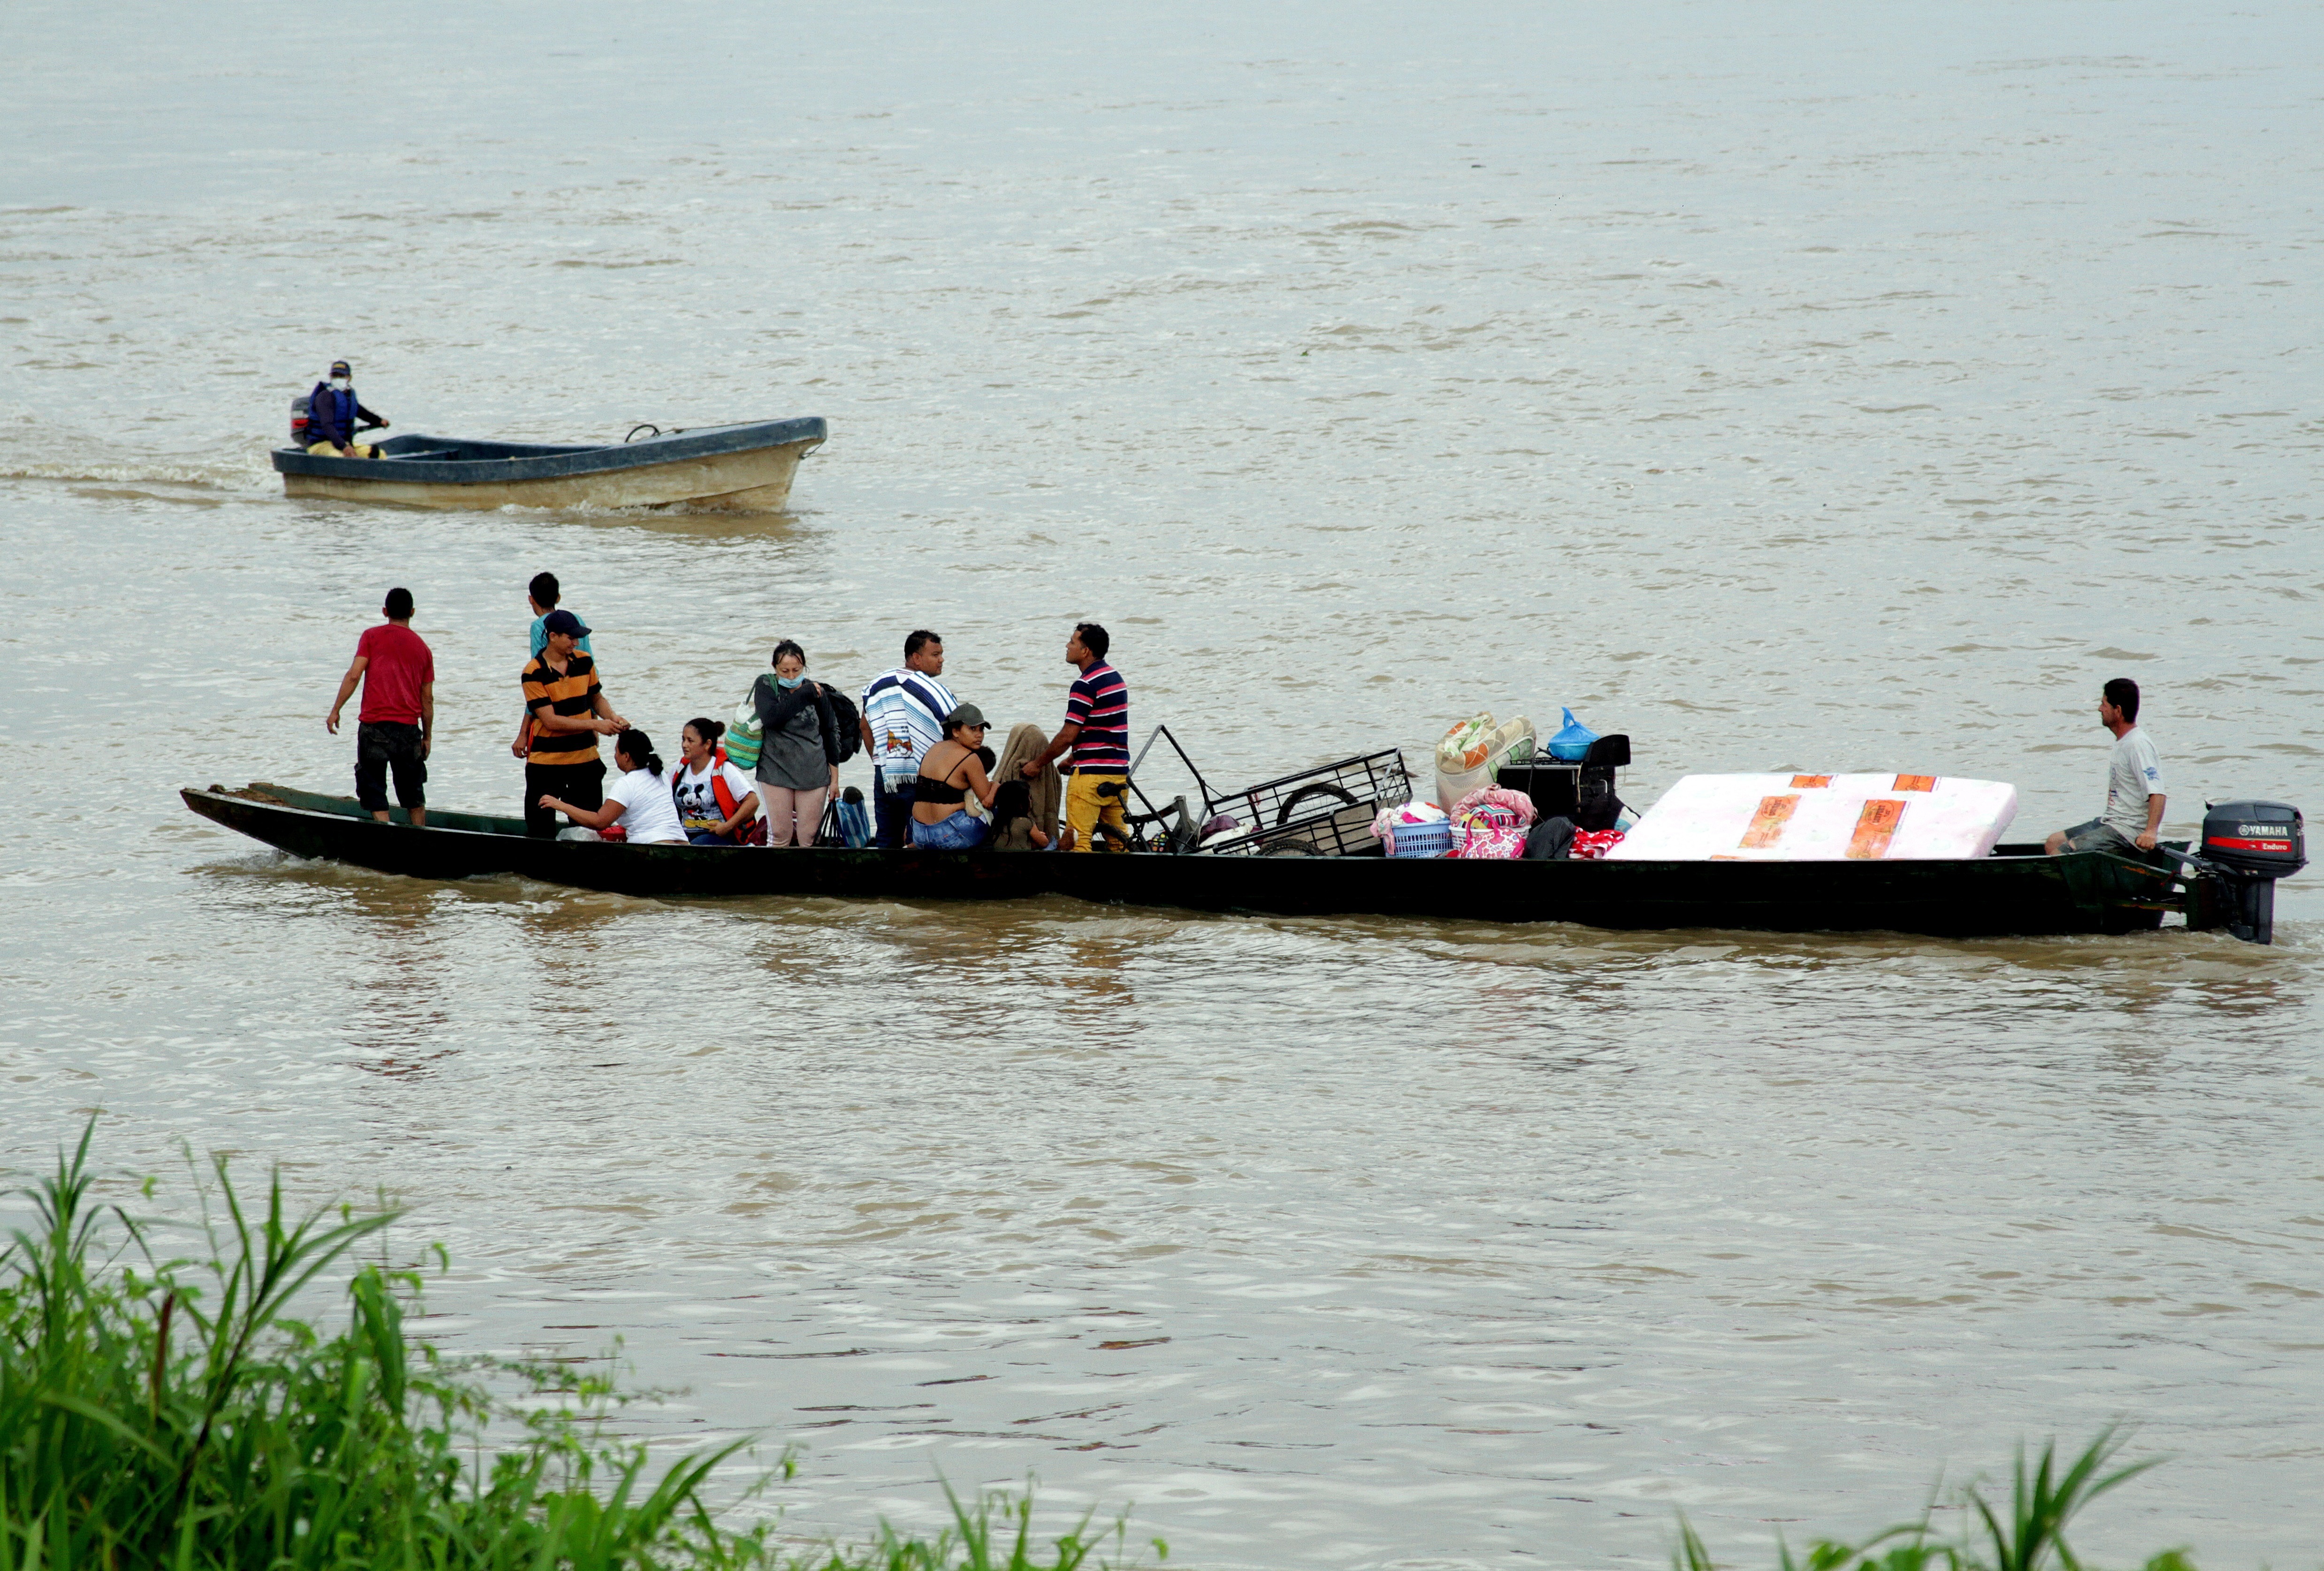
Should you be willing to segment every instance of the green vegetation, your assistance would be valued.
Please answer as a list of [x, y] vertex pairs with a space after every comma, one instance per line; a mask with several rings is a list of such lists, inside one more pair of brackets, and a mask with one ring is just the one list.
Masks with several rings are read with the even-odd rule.
[[[1936, 1502], [1914, 1521], [1893, 1527], [1857, 1544], [1818, 1539], [1802, 1559], [1780, 1548], [1780, 1571], [2091, 1571], [2065, 1542], [2068, 1522], [2092, 1501], [2160, 1463], [2156, 1457], [2108, 1471], [2126, 1440], [2118, 1428], [2111, 1427], [2100, 1432], [2069, 1467], [2059, 1473], [2052, 1442], [2030, 1466], [2022, 1447], [2015, 1461], [2010, 1501], [2006, 1510], [1997, 1508], [1975, 1484], [1959, 1492], [1950, 1510], [1963, 1523], [1955, 1533], [1938, 1532]], [[1674, 1557], [1674, 1571], [1720, 1571], [1699, 1536], [1681, 1519], [1681, 1544]], [[2144, 1562], [2144, 1571], [2197, 1571], [2182, 1549], [2158, 1552]]]
[[[1127, 1542], [1124, 1523], [1093, 1537], [1088, 1518], [1046, 1545], [1034, 1540], [1030, 1495], [950, 1496], [954, 1526], [931, 1539], [881, 1528], [869, 1543], [803, 1548], [774, 1539], [769, 1526], [725, 1527], [704, 1498], [713, 1471], [745, 1451], [748, 1441], [691, 1453], [655, 1474], [643, 1445], [605, 1432], [622, 1401], [608, 1380], [557, 1364], [448, 1360], [405, 1336], [404, 1313], [420, 1291], [417, 1274], [349, 1259], [395, 1217], [337, 1210], [287, 1219], [278, 1179], [261, 1218], [248, 1213], [217, 1159], [198, 1257], [157, 1258], [159, 1226], [94, 1202], [88, 1158], [94, 1124], [52, 1176], [24, 1190], [37, 1218], [0, 1253], [0, 1571], [161, 1568], [172, 1571], [1077, 1571], [1116, 1564]], [[2125, 1439], [2109, 1429], [2061, 1472], [2052, 1447], [2017, 1460], [2006, 1508], [1973, 1484], [1917, 1519], [1854, 1545], [1820, 1539], [1801, 1558], [1779, 1550], [1780, 1571], [2087, 1571], [2064, 1538], [2081, 1509], [2155, 1464], [2115, 1466]], [[318, 1278], [345, 1282], [346, 1324], [331, 1335], [289, 1311]], [[1718, 1571], [1702, 1539], [1682, 1520], [1675, 1571]], [[757, 1472], [744, 1501], [789, 1472], [789, 1456]], [[2180, 1550], [2149, 1558], [2144, 1571], [2195, 1571]]]
[[[331, 1336], [290, 1315], [295, 1299], [393, 1219], [392, 1213], [286, 1217], [278, 1179], [261, 1218], [247, 1213], [220, 1160], [212, 1164], [222, 1213], [200, 1260], [156, 1258], [156, 1226], [93, 1202], [88, 1157], [93, 1125], [51, 1177], [25, 1190], [38, 1218], [0, 1254], [0, 1571], [167, 1567], [171, 1571], [594, 1571], [744, 1567], [778, 1571], [1075, 1571], [1124, 1532], [1088, 1536], [1089, 1519], [1045, 1547], [1034, 1541], [1028, 1497], [952, 1498], [955, 1526], [932, 1540], [882, 1530], [871, 1544], [804, 1549], [772, 1539], [766, 1524], [741, 1531], [722, 1525], [703, 1498], [709, 1475], [749, 1442], [696, 1452], [650, 1476], [645, 1446], [602, 1432], [617, 1400], [608, 1382], [558, 1366], [447, 1361], [406, 1337], [403, 1314], [419, 1289], [416, 1275], [364, 1263], [346, 1273], [345, 1328]], [[494, 1377], [517, 1388], [496, 1397]]]

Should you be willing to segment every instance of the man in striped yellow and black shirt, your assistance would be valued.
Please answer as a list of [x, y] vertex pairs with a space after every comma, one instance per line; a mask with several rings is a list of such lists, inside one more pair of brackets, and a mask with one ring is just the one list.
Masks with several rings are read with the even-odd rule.
[[628, 727], [604, 695], [591, 656], [576, 647], [590, 631], [572, 612], [558, 610], [544, 618], [545, 648], [524, 667], [521, 681], [530, 731], [525, 767], [524, 815], [529, 834], [546, 838], [557, 833], [556, 812], [538, 805], [545, 795], [589, 811], [602, 806], [604, 767], [598, 756], [597, 737], [617, 736]]

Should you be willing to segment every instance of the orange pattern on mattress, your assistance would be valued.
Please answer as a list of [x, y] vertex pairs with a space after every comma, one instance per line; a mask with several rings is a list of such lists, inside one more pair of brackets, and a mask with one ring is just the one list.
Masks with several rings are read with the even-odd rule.
[[1829, 787], [1833, 777], [1828, 775], [1795, 775], [1791, 778], [1790, 785], [1794, 789]]
[[1892, 789], [1901, 792], [1933, 793], [1938, 777], [1920, 775], [1900, 775], [1895, 776]]
[[1885, 858], [1907, 805], [1902, 801], [1874, 798], [1864, 804], [1845, 857], [1853, 859], [1879, 859]]
[[1763, 797], [1739, 844], [1742, 849], [1763, 850], [1775, 846], [1801, 800], [1795, 795]]

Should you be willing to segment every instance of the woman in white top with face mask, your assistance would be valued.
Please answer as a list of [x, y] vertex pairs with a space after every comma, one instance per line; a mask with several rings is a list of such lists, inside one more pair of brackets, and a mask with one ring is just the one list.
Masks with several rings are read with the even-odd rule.
[[544, 810], [565, 813], [576, 827], [559, 832], [558, 839], [599, 839], [601, 831], [619, 823], [629, 844], [687, 844], [687, 838], [681, 824], [663, 764], [644, 731], [632, 728], [622, 731], [614, 745], [614, 763], [622, 776], [606, 789], [604, 805], [596, 810], [581, 810], [546, 794], [538, 804]]

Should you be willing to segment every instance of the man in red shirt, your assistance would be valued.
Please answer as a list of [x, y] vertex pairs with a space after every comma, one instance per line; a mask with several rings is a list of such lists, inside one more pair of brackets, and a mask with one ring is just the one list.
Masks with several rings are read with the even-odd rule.
[[435, 716], [432, 652], [409, 625], [415, 607], [410, 591], [398, 586], [388, 591], [383, 608], [387, 624], [367, 629], [359, 638], [357, 650], [327, 719], [327, 730], [337, 735], [342, 709], [360, 682], [364, 692], [358, 719], [355, 778], [358, 799], [378, 822], [391, 822], [386, 785], [392, 769], [397, 798], [416, 827], [425, 827], [425, 761], [430, 753]]

